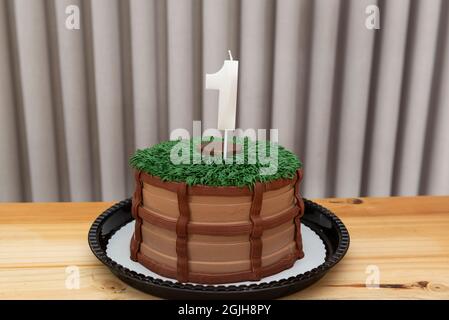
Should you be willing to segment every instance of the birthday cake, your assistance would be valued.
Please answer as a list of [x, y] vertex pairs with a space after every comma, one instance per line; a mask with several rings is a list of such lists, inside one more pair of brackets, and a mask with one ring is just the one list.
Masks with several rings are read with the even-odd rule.
[[132, 202], [132, 214], [135, 220], [135, 229], [130, 244], [131, 258], [157, 274], [183, 282], [214, 284], [259, 280], [287, 269], [304, 256], [301, 236], [300, 221], [304, 211], [304, 204], [299, 189], [303, 173], [301, 163], [293, 153], [275, 143], [234, 138], [227, 148], [227, 158], [220, 154], [224, 143], [220, 142], [220, 148], [206, 148], [216, 141], [212, 137], [198, 141], [194, 139], [167, 141], [142, 150], [137, 150], [130, 160], [130, 164], [135, 170], [135, 190]]

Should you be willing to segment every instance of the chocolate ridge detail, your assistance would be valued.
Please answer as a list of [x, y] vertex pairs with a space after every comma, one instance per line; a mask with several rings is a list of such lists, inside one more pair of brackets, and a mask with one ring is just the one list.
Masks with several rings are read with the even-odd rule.
[[253, 192], [253, 196], [251, 205], [250, 210], [250, 218], [252, 225], [250, 236], [250, 256], [251, 270], [255, 279], [259, 281], [261, 277], [262, 255], [262, 242], [261, 237], [263, 233], [262, 219], [260, 216], [262, 206], [263, 194], [263, 187], [261, 183], [257, 182], [254, 187]]
[[[219, 284], [243, 281], [242, 279], [255, 281], [261, 278], [270, 276], [292, 267], [296, 260], [300, 258], [298, 252], [294, 252], [288, 256], [269, 266], [261, 267], [260, 271], [260, 278], [257, 278], [251, 270], [241, 272], [213, 274], [193, 272], [189, 273], [189, 281], [194, 283], [215, 284]], [[177, 279], [177, 270], [170, 268], [152, 260], [152, 259], [140, 253], [138, 255], [138, 262], [154, 272], [168, 278]]]
[[131, 260], [137, 261], [137, 256], [140, 249], [140, 245], [142, 241], [142, 232], [141, 234], [142, 219], [139, 215], [139, 209], [141, 206], [143, 197], [142, 196], [143, 183], [141, 178], [142, 172], [140, 171], [135, 171], [135, 176], [136, 188], [133, 196], [132, 205], [132, 215], [135, 220], [135, 230], [131, 242], [130, 250], [131, 252]]
[[176, 235], [177, 237], [176, 242], [177, 264], [177, 278], [179, 282], [188, 282], [189, 278], [188, 257], [188, 223], [190, 219], [190, 212], [188, 203], [187, 186], [185, 183], [178, 185], [177, 192], [178, 206], [180, 214], [176, 223]]
[[[230, 224], [222, 225], [189, 222], [187, 225], [188, 233], [190, 234], [213, 235], [231, 235], [251, 234], [252, 224], [251, 222], [229, 225]], [[140, 218], [150, 223], [162, 228], [173, 231], [176, 231], [176, 220], [163, 217], [147, 208], [140, 206], [138, 210], [138, 214]], [[268, 229], [276, 227], [293, 219], [298, 215], [300, 209], [296, 206], [293, 206], [280, 215], [273, 218], [267, 218], [265, 219], [261, 218], [260, 226], [264, 229]]]
[[298, 252], [299, 258], [303, 258], [304, 257], [302, 240], [301, 231], [301, 224], [300, 220], [304, 214], [305, 206], [304, 207], [304, 202], [300, 193], [300, 184], [302, 180], [303, 176], [303, 172], [302, 169], [298, 169], [296, 173], [296, 180], [294, 193], [299, 209], [294, 221], [296, 229], [295, 236], [295, 240]]
[[[220, 186], [194, 185], [188, 187], [189, 191], [189, 195], [210, 196], [252, 196], [253, 192], [250, 187]], [[177, 192], [178, 186], [183, 184], [183, 182], [164, 181], [158, 177], [150, 175], [142, 171], [141, 177], [142, 181], [148, 184], [174, 192]], [[280, 189], [281, 188], [292, 184], [292, 179], [278, 179], [270, 182], [261, 183], [263, 192]]]

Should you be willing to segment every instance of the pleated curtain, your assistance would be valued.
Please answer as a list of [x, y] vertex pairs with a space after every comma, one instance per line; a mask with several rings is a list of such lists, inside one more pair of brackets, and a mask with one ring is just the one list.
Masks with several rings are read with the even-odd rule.
[[[168, 138], [172, 129], [180, 128], [191, 129], [193, 120], [201, 120], [203, 129], [214, 128], [217, 122], [217, 92], [204, 89], [204, 75], [220, 70], [229, 48], [240, 63], [238, 97], [237, 126], [241, 128], [278, 128], [280, 143], [298, 154], [304, 164], [305, 173], [303, 193], [308, 198], [441, 194], [449, 194], [449, 0], [167, 0], [0, 0], [0, 201], [74, 201], [119, 200], [129, 197], [133, 190], [132, 172], [127, 161], [136, 148], [144, 148]], [[66, 29], [67, 9], [71, 4], [80, 8], [80, 30]], [[368, 29], [365, 24], [369, 4], [380, 7], [380, 29]]]

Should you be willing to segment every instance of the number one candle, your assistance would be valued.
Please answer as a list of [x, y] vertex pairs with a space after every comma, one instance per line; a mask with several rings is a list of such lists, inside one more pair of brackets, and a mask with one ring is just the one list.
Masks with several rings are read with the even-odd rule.
[[206, 74], [206, 89], [214, 89], [219, 90], [218, 115], [218, 122], [217, 129], [224, 130], [223, 157], [226, 158], [227, 152], [227, 130], [235, 130], [236, 114], [237, 88], [238, 80], [238, 61], [233, 60], [231, 52], [229, 49], [229, 60], [225, 60], [221, 69], [217, 72], [213, 74]]

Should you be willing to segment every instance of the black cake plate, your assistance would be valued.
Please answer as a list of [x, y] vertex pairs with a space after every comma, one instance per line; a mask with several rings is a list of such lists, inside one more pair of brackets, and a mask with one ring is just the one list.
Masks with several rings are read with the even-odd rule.
[[301, 222], [315, 232], [322, 240], [326, 249], [325, 262], [313, 269], [304, 273], [284, 279], [276, 281], [258, 283], [247, 285], [208, 285], [186, 284], [158, 279], [135, 272], [121, 265], [108, 257], [106, 250], [109, 239], [123, 226], [132, 221], [131, 210], [131, 199], [127, 199], [113, 206], [101, 214], [92, 225], [89, 231], [88, 240], [91, 249], [95, 256], [104, 264], [120, 279], [134, 288], [159, 297], [171, 299], [275, 299], [299, 291], [313, 284], [321, 278], [344, 257], [349, 247], [350, 238], [346, 228], [339, 218], [327, 209], [305, 198], [305, 213]]

